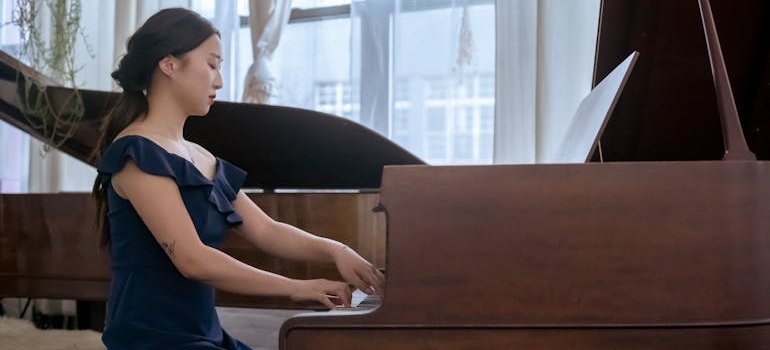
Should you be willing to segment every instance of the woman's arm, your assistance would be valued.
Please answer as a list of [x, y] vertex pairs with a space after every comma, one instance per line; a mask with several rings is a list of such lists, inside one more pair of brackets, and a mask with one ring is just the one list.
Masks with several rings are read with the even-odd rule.
[[334, 261], [343, 278], [357, 288], [367, 293], [377, 292], [381, 294], [384, 283], [384, 275], [354, 251], [342, 243], [326, 238], [316, 236], [293, 226], [273, 220], [267, 215], [240, 190], [234, 203], [234, 209], [243, 217], [243, 224], [236, 229], [242, 236], [267, 253], [286, 259], [298, 261], [323, 262]]
[[349, 305], [351, 297], [350, 291], [344, 283], [322, 280], [295, 280], [257, 269], [241, 262], [216, 249], [207, 246], [201, 242], [193, 223], [185, 207], [176, 183], [168, 177], [150, 175], [140, 170], [134, 163], [129, 161], [123, 169], [112, 178], [112, 184], [118, 194], [129, 200], [160, 245], [164, 249], [174, 265], [185, 277], [201, 281], [223, 290], [239, 294], [288, 296], [295, 300], [317, 300], [332, 309], [334, 305], [327, 296], [332, 295], [341, 299], [345, 305]]

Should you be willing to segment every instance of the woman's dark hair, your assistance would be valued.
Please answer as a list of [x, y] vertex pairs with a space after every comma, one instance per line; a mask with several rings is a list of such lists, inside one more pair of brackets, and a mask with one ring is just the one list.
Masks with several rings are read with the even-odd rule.
[[[121, 59], [116, 70], [112, 72], [111, 76], [123, 90], [117, 102], [103, 120], [98, 141], [91, 158], [98, 163], [106, 149], [120, 132], [134, 121], [149, 112], [146, 95], [151, 87], [151, 77], [160, 60], [169, 55], [179, 57], [194, 49], [210, 37], [219, 33], [209, 21], [193, 11], [182, 8], [168, 8], [160, 11], [152, 16], [128, 39], [126, 53]], [[109, 223], [107, 219], [108, 208], [106, 194], [106, 188], [102, 183], [104, 175], [98, 174], [95, 180], [92, 192], [96, 206], [96, 226], [102, 235], [101, 242], [102, 246], [109, 246], [111, 240]]]

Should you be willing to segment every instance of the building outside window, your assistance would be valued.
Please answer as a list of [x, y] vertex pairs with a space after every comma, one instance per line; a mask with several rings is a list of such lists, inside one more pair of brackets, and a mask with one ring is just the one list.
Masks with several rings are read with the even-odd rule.
[[[273, 69], [279, 81], [278, 97], [270, 103], [317, 110], [351, 119], [374, 129], [431, 164], [491, 164], [493, 155], [494, 103], [494, 1], [467, 1], [473, 39], [473, 64], [460, 73], [455, 65], [461, 6], [454, 6], [458, 1], [433, 0], [415, 1], [399, 0], [388, 18], [388, 31], [374, 33], [365, 39], [359, 39], [369, 17], [361, 16], [350, 20], [350, 1], [292, 1], [293, 8], [318, 9], [319, 18], [306, 17], [301, 21], [289, 23], [283, 30], [281, 40], [272, 60]], [[367, 45], [386, 45], [388, 71], [384, 73], [368, 73], [360, 60], [371, 56], [357, 52], [367, 50]], [[387, 101], [376, 100], [386, 108], [362, 105], [361, 94], [372, 90], [371, 82], [380, 82], [380, 75], [386, 76], [388, 81], [375, 87], [388, 89]], [[321, 16], [325, 9], [348, 7], [345, 13], [330, 17]], [[244, 64], [250, 64], [250, 57]]]

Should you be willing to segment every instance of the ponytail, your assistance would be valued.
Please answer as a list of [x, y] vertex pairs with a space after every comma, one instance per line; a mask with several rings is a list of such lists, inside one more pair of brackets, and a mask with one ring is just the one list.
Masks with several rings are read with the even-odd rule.
[[[141, 116], [146, 114], [148, 110], [148, 106], [147, 99], [141, 91], [126, 91], [124, 90], [116, 104], [111, 110], [105, 118], [100, 129], [99, 139], [91, 157], [98, 165], [104, 152], [118, 134], [130, 124]], [[111, 239], [109, 222], [107, 219], [108, 208], [106, 194], [106, 188], [103, 183], [104, 175], [98, 173], [92, 188], [92, 195], [95, 201], [96, 215], [96, 230], [101, 233], [100, 243], [102, 247], [109, 247]]]

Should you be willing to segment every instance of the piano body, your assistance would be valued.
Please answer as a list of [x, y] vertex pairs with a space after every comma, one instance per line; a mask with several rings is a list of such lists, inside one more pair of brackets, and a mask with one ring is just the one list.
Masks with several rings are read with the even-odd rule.
[[[380, 135], [352, 121], [319, 112], [287, 107], [221, 102], [216, 102], [207, 117], [190, 119], [185, 128], [186, 137], [205, 146], [213, 153], [249, 172], [243, 189], [260, 189], [247, 193], [269, 216], [316, 234], [333, 238], [347, 244], [379, 267], [385, 267], [384, 222], [381, 214], [373, 213], [372, 208], [377, 204], [382, 168], [388, 164], [423, 164], [421, 160]], [[91, 327], [98, 329], [104, 324], [99, 315], [106, 299], [110, 276], [109, 256], [99, 245], [99, 235], [94, 228], [94, 207], [89, 193], [42, 193], [38, 194], [0, 194], [0, 297], [71, 299], [81, 300], [92, 315], [83, 317], [93, 321]], [[333, 264], [311, 264], [281, 260], [262, 253], [236, 234], [230, 234], [223, 244], [223, 250], [235, 258], [260, 268], [295, 278], [340, 278]], [[102, 118], [117, 99], [117, 93], [81, 90], [86, 111], [73, 137], [67, 140], [59, 149], [87, 163], [94, 163], [88, 158], [96, 142]], [[0, 51], [0, 118], [35, 137], [43, 139], [43, 133], [32, 126], [21, 113], [20, 72], [32, 70]], [[320, 308], [320, 304], [291, 302], [288, 298], [270, 297], [248, 297], [221, 292], [217, 296], [217, 305], [262, 308]], [[49, 84], [45, 90], [57, 110], [67, 110], [65, 103], [73, 90]]]
[[[770, 3], [762, 0], [739, 1], [713, 0], [713, 9], [706, 0], [702, 18], [698, 1], [640, 0], [606, 0], [602, 1], [595, 76], [596, 83], [632, 51], [640, 51], [639, 59], [591, 162], [584, 164], [553, 164], [437, 167], [414, 165], [384, 167], [380, 198], [387, 222], [386, 266], [387, 282], [381, 304], [373, 309], [303, 313], [287, 320], [280, 331], [280, 345], [283, 350], [320, 349], [770, 349], [770, 156], [770, 109]], [[725, 71], [716, 64], [712, 75], [710, 57], [718, 63], [719, 46], [710, 35], [708, 48], [702, 30], [712, 11], [741, 119], [733, 112], [731, 120], [723, 99]], [[740, 132], [742, 123], [748, 148]]]

